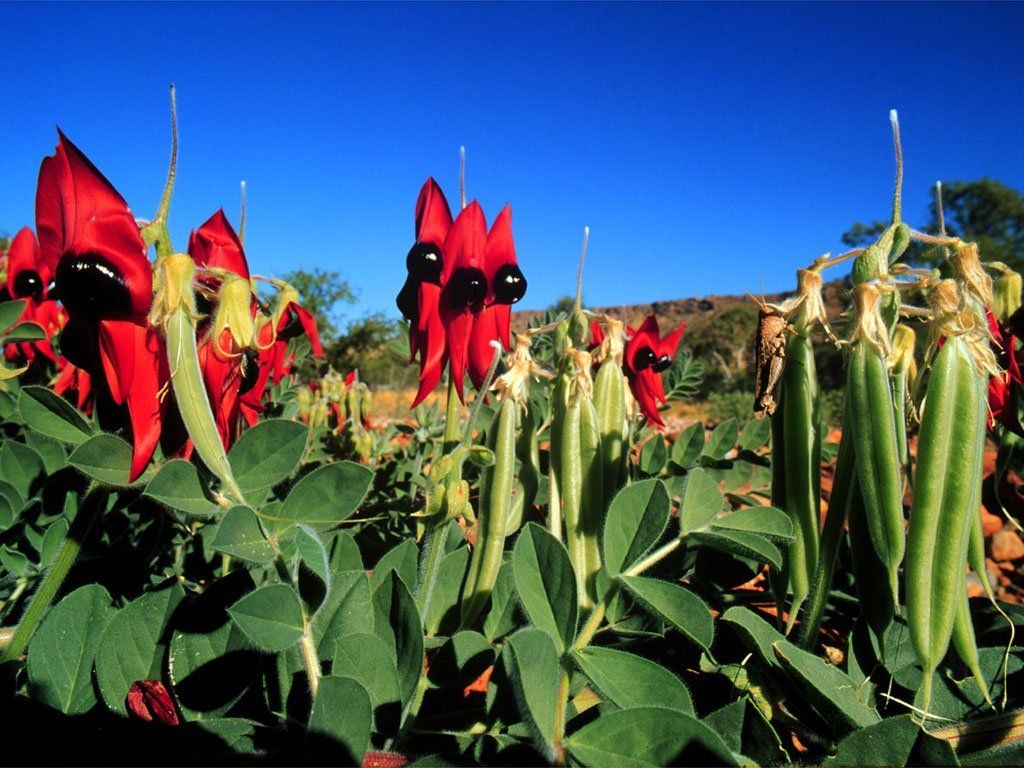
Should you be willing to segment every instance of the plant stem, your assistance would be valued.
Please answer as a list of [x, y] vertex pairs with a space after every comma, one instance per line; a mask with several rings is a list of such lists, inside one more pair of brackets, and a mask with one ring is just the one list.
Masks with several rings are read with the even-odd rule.
[[459, 402], [454, 379], [449, 373], [449, 379], [446, 408], [446, 418], [443, 442], [443, 452], [447, 453], [454, 449], [460, 440], [459, 419]]
[[557, 691], [556, 698], [555, 723], [556, 730], [553, 742], [555, 753], [553, 762], [557, 765], [566, 765], [563, 745], [565, 726], [565, 718], [570, 688], [570, 677], [567, 669], [562, 673]]
[[53, 602], [79, 554], [85, 539], [94, 522], [105, 505], [107, 494], [107, 489], [94, 483], [87, 492], [50, 567], [22, 617], [9, 643], [0, 657], [0, 663], [12, 661], [21, 657], [49, 606]]
[[623, 575], [631, 577], [636, 576], [659, 562], [678, 548], [683, 544], [685, 536], [682, 535], [675, 538], [656, 550], [646, 557], [624, 572]]
[[304, 661], [311, 694], [314, 699], [316, 697], [321, 676], [321, 670], [320, 663], [315, 643], [312, 636], [309, 622], [304, 622], [303, 634], [300, 643], [300, 648]]

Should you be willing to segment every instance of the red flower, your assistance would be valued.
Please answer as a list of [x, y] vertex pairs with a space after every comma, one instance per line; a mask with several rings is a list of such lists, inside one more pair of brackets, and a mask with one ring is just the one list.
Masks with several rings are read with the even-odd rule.
[[988, 392], [989, 413], [989, 427], [998, 422], [1014, 433], [1024, 437], [1024, 430], [1018, 418], [1018, 394], [1022, 385], [1022, 376], [1016, 352], [1016, 339], [1011, 329], [999, 323], [990, 310], [986, 309], [986, 317], [992, 337], [992, 347], [1002, 373], [989, 379]]
[[420, 366], [419, 386], [413, 407], [419, 404], [439, 383], [446, 361], [445, 330], [440, 318], [441, 277], [444, 243], [453, 221], [449, 206], [443, 192], [433, 179], [429, 178], [421, 188], [415, 210], [415, 242], [406, 258], [408, 274], [404, 285], [397, 298], [398, 307], [410, 324], [410, 362], [419, 356]]
[[525, 295], [526, 281], [517, 264], [511, 228], [511, 209], [506, 205], [488, 232], [483, 211], [475, 200], [453, 221], [444, 195], [433, 179], [428, 179], [420, 193], [416, 213], [416, 243], [407, 257], [408, 276], [396, 303], [410, 323], [410, 345], [412, 357], [420, 357], [420, 386], [413, 407], [419, 404], [439, 381], [447, 358], [450, 362], [450, 373], [459, 397], [463, 399], [463, 382], [467, 371], [475, 386], [481, 386], [493, 357], [492, 341], [498, 339], [507, 350], [510, 346], [510, 306]]
[[188, 248], [188, 252], [198, 266], [223, 270], [247, 279], [251, 277], [241, 241], [221, 208], [209, 218], [198, 230], [191, 233]]
[[150, 459], [160, 436], [163, 407], [160, 393], [170, 379], [161, 335], [147, 323], [152, 295], [152, 275], [143, 240], [126, 202], [87, 158], [62, 133], [55, 154], [42, 160], [36, 199], [36, 216], [42, 262], [55, 264], [55, 284], [70, 318], [61, 338], [62, 351], [72, 363], [96, 377], [101, 371], [114, 401], [127, 407], [132, 430], [133, 454], [130, 478], [136, 480]]
[[127, 710], [136, 717], [147, 722], [155, 721], [168, 726], [177, 726], [180, 722], [173, 699], [163, 684], [158, 680], [141, 680], [133, 683], [130, 688], [125, 701]]
[[[252, 389], [259, 379], [259, 356], [257, 348], [240, 346], [235, 337], [252, 338], [252, 321], [258, 310], [257, 301], [249, 293], [248, 283], [250, 272], [241, 242], [223, 211], [219, 210], [190, 236], [189, 254], [198, 266], [228, 272], [227, 282], [233, 281], [242, 289], [240, 293], [225, 289], [219, 293], [219, 303], [238, 302], [232, 311], [225, 311], [223, 327], [211, 317], [200, 331], [203, 337], [198, 348], [200, 366], [218, 431], [225, 449], [230, 448], [238, 434], [242, 409], [242, 396]], [[210, 290], [219, 290], [225, 281], [213, 275], [202, 275], [199, 279]], [[242, 333], [232, 325], [248, 325]], [[226, 308], [218, 305], [217, 314]]]
[[658, 427], [665, 427], [664, 422], [658, 412], [658, 405], [666, 402], [664, 389], [660, 374], [670, 367], [685, 328], [685, 322], [681, 322], [677, 328], [662, 339], [656, 315], [652, 313], [643, 322], [638, 329], [628, 329], [630, 339], [624, 353], [623, 366], [633, 394], [649, 423]]
[[35, 322], [45, 330], [47, 338], [41, 340], [8, 345], [5, 351], [9, 361], [20, 356], [30, 363], [38, 352], [56, 363], [56, 356], [49, 341], [62, 327], [62, 317], [53, 298], [49, 294], [49, 287], [53, 279], [53, 265], [41, 258], [39, 247], [31, 229], [26, 226], [17, 233], [11, 242], [7, 257], [7, 271], [6, 294], [12, 299], [25, 301], [25, 307], [17, 322]]
[[77, 408], [88, 414], [91, 410], [89, 399], [91, 392], [91, 378], [88, 372], [74, 365], [62, 357], [58, 363], [59, 373], [53, 384], [53, 389], [56, 394], [63, 396], [65, 392], [73, 390], [77, 395]]

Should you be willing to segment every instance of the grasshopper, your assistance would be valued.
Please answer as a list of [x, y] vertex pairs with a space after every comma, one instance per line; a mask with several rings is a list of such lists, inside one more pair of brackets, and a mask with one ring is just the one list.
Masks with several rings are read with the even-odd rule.
[[754, 411], [756, 418], [773, 415], [779, 402], [779, 390], [785, 365], [786, 331], [789, 325], [785, 313], [763, 301], [757, 301], [760, 307], [755, 344], [756, 364]]

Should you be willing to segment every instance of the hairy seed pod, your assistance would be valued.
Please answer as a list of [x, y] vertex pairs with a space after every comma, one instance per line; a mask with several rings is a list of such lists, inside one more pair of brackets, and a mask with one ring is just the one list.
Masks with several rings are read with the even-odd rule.
[[899, 446], [894, 418], [895, 410], [886, 359], [889, 352], [888, 336], [878, 312], [881, 293], [872, 283], [855, 286], [854, 299], [858, 309], [857, 328], [847, 366], [847, 394], [850, 406], [850, 424], [856, 449], [858, 485], [864, 502], [865, 521], [875, 549], [886, 567], [893, 600], [898, 594], [898, 569], [903, 559], [905, 547], [905, 533], [902, 500], [902, 481], [899, 457]]
[[515, 432], [518, 408], [512, 398], [505, 398], [495, 415], [489, 433], [489, 448], [494, 452], [495, 460], [494, 465], [483, 469], [481, 475], [477, 537], [463, 591], [461, 605], [462, 626], [471, 627], [483, 609], [493, 590], [501, 563], [511, 504], [515, 470]]
[[602, 475], [605, 502], [609, 502], [625, 481], [626, 462], [628, 446], [627, 441], [626, 381], [621, 366], [621, 358], [617, 360], [610, 356], [602, 362], [595, 379], [594, 394], [594, 406], [597, 412], [598, 427], [600, 432], [602, 455]]
[[906, 573], [906, 599], [908, 624], [911, 636], [925, 675], [922, 693], [924, 710], [929, 704], [933, 674], [948, 649], [959, 602], [963, 594], [963, 577], [970, 537], [972, 515], [977, 503], [977, 488], [981, 483], [985, 425], [987, 414], [985, 379], [978, 370], [962, 336], [948, 336], [935, 359], [928, 382], [919, 438], [917, 467], [908, 538]]
[[786, 364], [783, 374], [779, 405], [772, 417], [772, 459], [778, 481], [772, 487], [772, 504], [790, 516], [795, 537], [789, 548], [784, 574], [780, 575], [776, 589], [777, 595], [792, 594], [787, 632], [794, 623], [800, 606], [809, 594], [811, 580], [818, 560], [821, 457], [821, 437], [818, 383], [810, 334], [811, 323], [804, 312], [795, 321], [785, 347]]

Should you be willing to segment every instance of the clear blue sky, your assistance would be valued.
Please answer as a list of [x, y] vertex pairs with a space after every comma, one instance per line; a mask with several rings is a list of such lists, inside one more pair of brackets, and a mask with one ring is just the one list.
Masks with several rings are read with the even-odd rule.
[[168, 147], [166, 84], [177, 84], [181, 124], [180, 178], [172, 214], [172, 233], [183, 248], [187, 232], [221, 205], [237, 221], [239, 179], [249, 182], [249, 256], [255, 270], [268, 274], [318, 266], [339, 271], [359, 290], [359, 304], [347, 316], [380, 309], [397, 316], [392, 298], [402, 284], [417, 189], [429, 174], [436, 176], [456, 203], [458, 146], [468, 147], [468, 189], [491, 218], [510, 201], [520, 261], [530, 285], [523, 307], [542, 307], [572, 289], [582, 227], [592, 228], [584, 295], [592, 305], [631, 303], [715, 293], [787, 289], [794, 270], [825, 250], [840, 250], [839, 236], [853, 221], [887, 217], [893, 170], [887, 110], [899, 108], [907, 163], [905, 215], [913, 224], [925, 220], [929, 186], [936, 180], [992, 176], [1024, 189], [1024, 59], [1021, 34], [1024, 4], [749, 5], [270, 5], [36, 5], [0, 4], [4, 70], [0, 83], [0, 228], [12, 231], [31, 220], [38, 162], [54, 148], [57, 123], [107, 174], [140, 216], [152, 215], [163, 183]]

